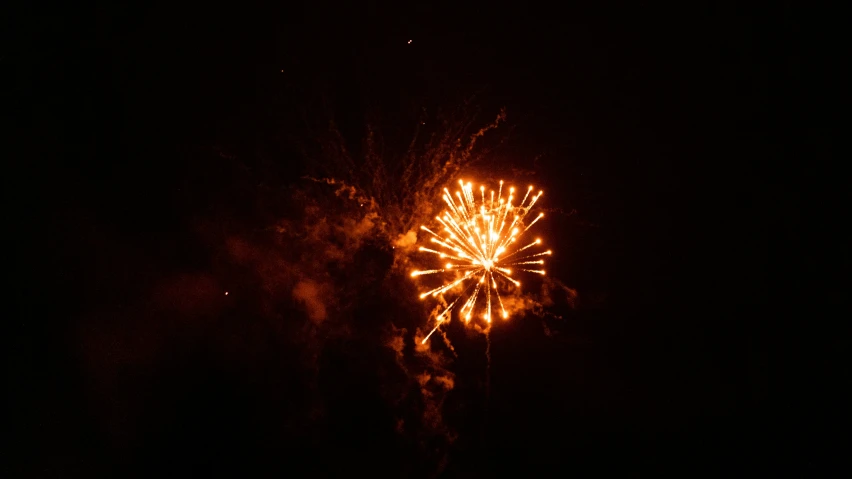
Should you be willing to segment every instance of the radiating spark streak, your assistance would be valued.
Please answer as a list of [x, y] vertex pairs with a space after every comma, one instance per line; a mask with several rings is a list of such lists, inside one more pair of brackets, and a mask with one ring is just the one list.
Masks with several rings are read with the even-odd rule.
[[[465, 217], [465, 213], [458, 207], [456, 205], [448, 191], [444, 198], [446, 203], [449, 205], [451, 210], [458, 216]], [[460, 201], [462, 199], [459, 197]], [[458, 192], [457, 195], [458, 197]]]
[[472, 316], [472, 310], [474, 306], [479, 292], [481, 288], [481, 283], [478, 283], [475, 290], [473, 294], [465, 305], [462, 309], [462, 311], [467, 311], [465, 318], [466, 322], [470, 320]]
[[475, 270], [469, 272], [461, 278], [447, 285], [438, 288], [431, 293], [434, 297], [436, 294], [440, 294], [449, 290], [461, 283], [476, 272]]
[[444, 247], [451, 250], [461, 253], [461, 257], [465, 254], [476, 256], [475, 252], [468, 249], [464, 250], [454, 244], [456, 243], [451, 240], [450, 241], [451, 244], [446, 243], [443, 241], [432, 238], [431, 241]]
[[542, 256], [551, 255], [551, 252], [548, 251], [520, 257], [514, 259], [509, 262], [505, 260], [501, 260], [501, 263], [506, 264], [519, 264], [514, 262], [528, 259]]
[[425, 344], [434, 332], [439, 328], [442, 323], [443, 319], [437, 319], [438, 323], [436, 325], [426, 336], [421, 342], [421, 344]]
[[[451, 249], [456, 249], [458, 252], [458, 248], [462, 247], [466, 249], [465, 253], [475, 256], [479, 254], [473, 249], [468, 247], [465, 243], [456, 241], [456, 237], [450, 236], [447, 240], [448, 242], [453, 244], [453, 247], [444, 245]], [[449, 230], [451, 225], [455, 233], [461, 236], [465, 236], [465, 234], [459, 227], [457, 223], [453, 219], [449, 223], [450, 227], [444, 220], [439, 218], [438, 220]], [[438, 242], [434, 240], [434, 238], [433, 241]]]
[[[540, 243], [541, 242], [537, 240], [517, 250], [512, 253], [501, 258], [503, 262], [504, 261], [513, 256]], [[543, 253], [538, 253], [541, 254], [545, 254]]]
[[533, 188], [534, 187], [530, 186], [521, 202], [521, 205], [523, 205], [528, 197]]
[[[485, 318], [488, 323], [492, 322], [491, 321], [491, 303], [490, 294], [491, 288], [489, 283], [486, 287], [487, 303], [486, 301], [487, 307]], [[490, 276], [490, 272], [486, 270], [486, 275]]]
[[498, 272], [502, 277], [511, 282], [517, 286], [520, 286], [520, 282], [516, 280], [515, 280], [502, 272], [498, 270]]
[[453, 307], [458, 301], [458, 298], [450, 304], [445, 310], [436, 317], [437, 324], [426, 336], [421, 342], [421, 344], [425, 344], [428, 340], [431, 335], [440, 327], [445, 319], [449, 319], [449, 313]]
[[527, 256], [513, 259], [509, 261], [501, 261], [501, 264], [504, 264], [506, 266], [512, 266], [522, 264], [545, 264], [542, 262], [538, 262], [539, 260], [531, 262], [523, 262], [525, 261], [537, 256], [538, 255], [530, 255], [532, 256]]
[[514, 247], [523, 236], [543, 215], [538, 215], [531, 223], [526, 220], [532, 207], [543, 193], [532, 194], [533, 186], [529, 187], [520, 202], [515, 205], [515, 187], [509, 188], [507, 197], [503, 197], [503, 181], [498, 185], [496, 197], [493, 188], [487, 196], [484, 184], [479, 186], [480, 196], [474, 194], [472, 183], [459, 180], [460, 189], [452, 193], [445, 187], [442, 198], [447, 208], [435, 219], [443, 228], [441, 233], [424, 226], [420, 228], [430, 234], [430, 242], [438, 246], [434, 249], [420, 246], [419, 251], [435, 255], [442, 259], [443, 269], [431, 269], [411, 272], [411, 276], [439, 275], [457, 272], [455, 277], [441, 285], [420, 295], [421, 299], [426, 297], [442, 295], [462, 284], [468, 284], [457, 298], [436, 318], [437, 324], [424, 339], [423, 344], [445, 322], [450, 320], [456, 304], [460, 304], [459, 313], [468, 323], [473, 316], [478, 304], [484, 302], [481, 317], [490, 324], [494, 310], [491, 299], [496, 297], [503, 318], [508, 317], [499, 289], [508, 282], [520, 287], [520, 282], [512, 277], [511, 265], [520, 271], [544, 274], [544, 270], [525, 269], [529, 265], [544, 265], [544, 260], [535, 258], [551, 254], [551, 250], [522, 255], [518, 254], [542, 243], [538, 239], [519, 248]]
[[421, 229], [433, 235], [434, 237], [439, 238], [441, 237], [439, 235], [428, 228], [424, 226], [421, 226]]
[[542, 212], [538, 217], [531, 222], [524, 230], [524, 232], [525, 232], [537, 222], [542, 218], [543, 218], [544, 214]]
[[505, 319], [508, 318], [508, 314], [505, 309], [504, 305], [503, 305], [501, 297], [498, 290], [496, 281], [493, 280], [493, 276], [492, 274], [492, 279], [493, 283], [494, 291], [498, 299], [500, 306], [503, 318]]
[[420, 276], [422, 275], [440, 273], [444, 271], [445, 270], [425, 270], [423, 271], [413, 271], [411, 274], [412, 277]]

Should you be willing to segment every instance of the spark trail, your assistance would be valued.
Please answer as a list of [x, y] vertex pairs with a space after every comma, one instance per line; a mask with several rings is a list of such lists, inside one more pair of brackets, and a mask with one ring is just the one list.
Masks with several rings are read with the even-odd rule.
[[509, 283], [519, 287], [521, 283], [512, 277], [514, 269], [544, 275], [543, 265], [543, 256], [551, 255], [551, 251], [537, 252], [531, 249], [541, 244], [540, 238], [522, 246], [520, 241], [530, 228], [543, 217], [543, 212], [528, 222], [527, 216], [543, 192], [532, 195], [533, 185], [529, 188], [521, 201], [515, 206], [515, 187], [509, 188], [507, 198], [503, 197], [503, 181], [501, 181], [496, 196], [493, 190], [486, 196], [484, 185], [479, 187], [479, 195], [475, 194], [471, 183], [459, 180], [461, 189], [453, 194], [445, 187], [443, 198], [447, 208], [435, 218], [440, 227], [437, 232], [425, 226], [420, 226], [429, 236], [433, 247], [420, 246], [419, 251], [435, 255], [442, 261], [447, 260], [442, 269], [414, 270], [410, 276], [441, 275], [444, 280], [442, 285], [420, 294], [420, 298], [443, 296], [448, 293], [458, 291], [458, 295], [436, 318], [437, 324], [423, 340], [424, 344], [439, 327], [450, 319], [457, 305], [459, 316], [469, 323], [478, 304], [483, 308], [482, 317], [490, 326], [493, 311], [499, 308], [504, 319], [510, 315], [505, 308], [500, 293], [501, 288], [505, 292]]

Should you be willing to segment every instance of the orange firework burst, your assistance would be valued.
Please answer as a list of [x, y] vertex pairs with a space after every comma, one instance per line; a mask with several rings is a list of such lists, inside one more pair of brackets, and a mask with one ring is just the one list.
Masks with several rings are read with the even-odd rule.
[[519, 239], [542, 217], [543, 212], [526, 224], [527, 215], [543, 192], [530, 196], [533, 190], [531, 185], [520, 203], [514, 206], [514, 187], [510, 188], [507, 199], [502, 198], [503, 184], [501, 180], [497, 195], [492, 189], [487, 196], [482, 185], [478, 201], [470, 182], [466, 184], [460, 180], [461, 190], [455, 193], [455, 199], [445, 187], [443, 199], [448, 207], [436, 220], [442, 227], [442, 235], [424, 226], [420, 228], [431, 235], [430, 240], [437, 250], [420, 246], [419, 251], [428, 252], [448, 261], [442, 268], [411, 272], [412, 277], [427, 275], [442, 275], [445, 279], [444, 284], [421, 294], [420, 298], [435, 297], [456, 289], [460, 294], [436, 317], [437, 324], [421, 342], [426, 342], [434, 331], [449, 319], [455, 305], [460, 304], [459, 314], [467, 323], [472, 319], [477, 303], [484, 304], [483, 319], [490, 324], [492, 316], [492, 293], [504, 319], [509, 317], [499, 292], [501, 287], [511, 283], [520, 287], [520, 282], [511, 277], [513, 273], [512, 266], [519, 270], [545, 275], [544, 269], [529, 269], [545, 264], [541, 257], [552, 254], [548, 251], [519, 255], [542, 243], [537, 239], [521, 247], [516, 246]]

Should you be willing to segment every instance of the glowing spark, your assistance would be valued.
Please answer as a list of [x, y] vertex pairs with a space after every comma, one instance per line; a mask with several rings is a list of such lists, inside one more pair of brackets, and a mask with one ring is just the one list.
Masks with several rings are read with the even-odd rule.
[[454, 306], [460, 304], [459, 313], [467, 323], [472, 318], [479, 299], [485, 311], [475, 315], [490, 324], [492, 320], [492, 298], [498, 299], [493, 306], [500, 309], [499, 315], [506, 320], [509, 315], [504, 306], [499, 290], [511, 283], [518, 287], [522, 283], [510, 277], [512, 271], [511, 266], [516, 266], [518, 270], [545, 275], [545, 270], [526, 269], [526, 265], [543, 265], [544, 261], [536, 258], [552, 254], [550, 250], [542, 252], [518, 254], [543, 243], [539, 237], [521, 247], [513, 246], [544, 214], [540, 214], [531, 221], [527, 221], [527, 215], [543, 192], [531, 196], [534, 187], [530, 185], [519, 205], [513, 205], [515, 188], [510, 186], [508, 198], [503, 197], [503, 181], [500, 182], [496, 197], [493, 189], [488, 196], [484, 185], [479, 187], [480, 195], [474, 195], [472, 183], [459, 180], [460, 190], [452, 194], [445, 187], [442, 199], [447, 208], [435, 219], [441, 226], [439, 234], [425, 226], [420, 228], [431, 235], [430, 241], [437, 249], [420, 247], [419, 251], [430, 253], [442, 258], [451, 258], [454, 262], [444, 264], [444, 269], [417, 270], [411, 272], [412, 277], [439, 274], [445, 277], [444, 284], [421, 294], [420, 298], [441, 295], [457, 288], [460, 293], [436, 319], [437, 323], [428, 335], [422, 340], [424, 344], [439, 327], [450, 319]]

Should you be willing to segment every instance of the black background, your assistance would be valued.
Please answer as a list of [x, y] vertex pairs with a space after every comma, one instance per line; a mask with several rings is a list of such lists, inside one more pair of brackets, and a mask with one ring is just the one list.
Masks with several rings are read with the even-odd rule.
[[[488, 425], [466, 412], [482, 406], [482, 397], [464, 391], [480, 364], [458, 361], [456, 422], [461, 435], [443, 473], [476, 477], [540, 467], [553, 473], [622, 469], [639, 475], [669, 469], [688, 475], [709, 471], [822, 471], [838, 457], [842, 335], [834, 331], [845, 284], [833, 275], [849, 263], [836, 227], [844, 182], [832, 166], [838, 36], [827, 12], [805, 11], [788, 3], [636, 5], [600, 4], [354, 4], [257, 5], [241, 2], [230, 6], [119, 5], [33, 9], [11, 15], [2, 59], [15, 149], [6, 153], [7, 207], [15, 220], [9, 262], [23, 267], [13, 293], [22, 304], [7, 338], [9, 408], [17, 447], [10, 470], [18, 475], [273, 473], [302, 470], [317, 474], [430, 475], [435, 464], [399, 445], [381, 398], [372, 396], [381, 383], [347, 382], [347, 377], [368, 377], [372, 359], [340, 366], [331, 342], [326, 397], [358, 396], [357, 405], [333, 405], [321, 428], [291, 418], [311, 409], [300, 400], [300, 370], [291, 367], [286, 346], [272, 342], [248, 370], [233, 367], [231, 357], [192, 345], [198, 336], [231, 334], [240, 328], [240, 306], [176, 331], [150, 327], [140, 337], [138, 324], [160, 323], [127, 305], [162, 278], [210, 270], [218, 248], [199, 239], [193, 221], [234, 213], [251, 216], [254, 205], [233, 203], [229, 157], [250, 165], [275, 162], [284, 182], [297, 182], [305, 167], [291, 140], [304, 134], [301, 112], [319, 108], [316, 98], [326, 97], [345, 136], [358, 138], [366, 113], [379, 111], [386, 122], [469, 100], [489, 113], [504, 107], [516, 127], [510, 149], [520, 167], [534, 169], [549, 206], [575, 212], [549, 220], [547, 234], [556, 241], [552, 274], [579, 292], [580, 303], [562, 322], [547, 322], [560, 333], [546, 336], [534, 319], [494, 332]], [[123, 331], [159, 359], [121, 372], [127, 385], [97, 392], [82, 361], [80, 323], [108, 303], [110, 331]], [[100, 405], [137, 400], [136, 415], [108, 428]], [[180, 336], [182, 353], [162, 347], [157, 335]]]

